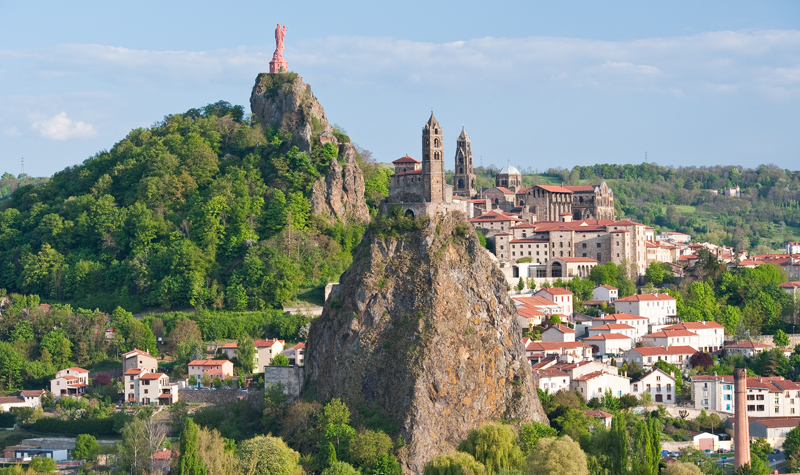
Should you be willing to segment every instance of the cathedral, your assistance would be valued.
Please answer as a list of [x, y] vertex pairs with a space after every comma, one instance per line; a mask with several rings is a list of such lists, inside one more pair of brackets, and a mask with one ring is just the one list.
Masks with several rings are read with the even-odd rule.
[[[394, 174], [391, 178], [389, 196], [384, 203], [384, 212], [389, 206], [400, 205], [406, 214], [413, 216], [442, 214], [452, 211], [463, 211], [471, 218], [471, 208], [469, 200], [454, 196], [453, 186], [446, 183], [444, 160], [443, 130], [432, 112], [422, 131], [422, 162], [407, 155], [392, 162], [395, 168]], [[458, 141], [462, 162], [462, 171], [469, 170], [460, 177], [462, 190], [466, 195], [475, 185], [475, 177], [472, 171], [472, 158], [469, 139], [463, 131]]]

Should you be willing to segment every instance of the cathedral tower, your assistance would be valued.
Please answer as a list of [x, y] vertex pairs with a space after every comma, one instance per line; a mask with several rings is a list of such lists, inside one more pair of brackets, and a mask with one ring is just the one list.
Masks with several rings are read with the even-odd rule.
[[423, 191], [424, 199], [429, 202], [441, 202], [445, 201], [445, 175], [443, 155], [443, 136], [442, 129], [432, 112], [429, 120], [423, 128], [422, 141], [422, 167]]
[[471, 198], [477, 195], [476, 184], [476, 178], [473, 172], [473, 158], [471, 148], [470, 139], [462, 126], [462, 131], [457, 140], [457, 145], [455, 159], [454, 189], [453, 194], [456, 195]]

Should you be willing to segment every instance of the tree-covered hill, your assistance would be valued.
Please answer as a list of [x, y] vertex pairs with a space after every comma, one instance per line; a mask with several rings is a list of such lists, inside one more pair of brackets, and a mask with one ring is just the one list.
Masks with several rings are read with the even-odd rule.
[[[242, 107], [221, 102], [167, 117], [150, 128], [133, 130], [109, 151], [102, 151], [79, 165], [62, 170], [41, 186], [20, 186], [10, 199], [0, 201], [0, 288], [85, 307], [111, 311], [119, 305], [134, 312], [146, 307], [256, 309], [275, 307], [296, 297], [302, 288], [318, 287], [335, 278], [350, 264], [352, 248], [359, 242], [364, 229], [357, 223], [326, 222], [312, 215], [308, 199], [313, 183], [325, 174], [338, 153], [332, 144], [316, 148], [309, 154], [299, 152], [288, 133], [262, 126], [256, 119], [246, 118]], [[386, 174], [372, 163], [363, 163], [368, 193], [374, 206], [386, 184]]]
[[[626, 217], [656, 227], [657, 231], [666, 230], [685, 232], [692, 235], [695, 240], [735, 246], [760, 253], [780, 248], [788, 240], [800, 240], [800, 171], [783, 170], [773, 165], [763, 165], [753, 169], [731, 166], [693, 167], [667, 167], [649, 163], [636, 165], [617, 165], [605, 164], [567, 169], [548, 169], [543, 175], [524, 170], [523, 185], [544, 184], [596, 184], [605, 179], [613, 189], [618, 217]], [[480, 186], [493, 186], [497, 167], [476, 168]], [[742, 194], [740, 198], [723, 196], [722, 188], [739, 185]], [[708, 190], [718, 190], [717, 195]]]
[[11, 197], [14, 191], [21, 186], [28, 185], [39, 185], [48, 181], [49, 177], [32, 177], [26, 174], [21, 174], [15, 177], [15, 176], [5, 171], [0, 178], [0, 201]]

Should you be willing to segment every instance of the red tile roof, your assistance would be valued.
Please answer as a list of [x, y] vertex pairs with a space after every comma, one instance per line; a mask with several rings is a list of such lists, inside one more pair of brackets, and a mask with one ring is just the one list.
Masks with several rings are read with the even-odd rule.
[[652, 333], [642, 336], [642, 338], [658, 338], [681, 337], [697, 337], [698, 335], [690, 331], [684, 330], [666, 330]]
[[547, 292], [551, 294], [552, 295], [573, 295], [573, 293], [567, 289], [562, 287], [552, 287], [550, 288], [542, 289], [538, 292]]
[[800, 288], [800, 282], [796, 281], [792, 281], [794, 282], [790, 282], [784, 283], [779, 285], [779, 287], [784, 288]]
[[164, 376], [168, 376], [164, 373], [149, 373], [144, 375], [139, 379], [146, 380], [157, 380]]
[[147, 370], [143, 369], [140, 369], [132, 368], [127, 370], [122, 374], [127, 375], [134, 375], [139, 374]]
[[663, 328], [662, 330], [689, 330], [716, 329], [723, 329], [724, 327], [716, 322], [710, 321], [705, 322], [685, 322], [672, 325]]
[[599, 187], [599, 185], [567, 185], [562, 188], [565, 188], [574, 192], [594, 192], [597, 187]]
[[638, 294], [618, 299], [617, 302], [624, 302], [647, 301], [675, 301], [675, 298], [667, 294]]
[[593, 336], [583, 338], [583, 341], [592, 340], [592, 341], [599, 340], [630, 340], [631, 338], [627, 336], [621, 334], [615, 333], [606, 333], [604, 334], [600, 334]]
[[26, 397], [38, 397], [42, 396], [45, 392], [45, 390], [41, 389], [39, 390], [25, 390], [21, 391], [22, 395]]
[[635, 330], [635, 328], [629, 325], [625, 324], [606, 324], [604, 325], [590, 327], [589, 330]]
[[546, 369], [538, 369], [534, 371], [539, 374], [538, 375], [543, 378], [560, 377], [568, 377], [570, 375], [558, 369], [544, 368]]
[[228, 360], [194, 360], [189, 363], [189, 365], [201, 366], [218, 365], [222, 365], [226, 363], [232, 363]]
[[575, 333], [575, 331], [567, 326], [562, 324], [556, 324], [558, 325], [554, 325], [547, 329], [554, 329], [561, 332], [562, 333]]
[[89, 370], [84, 369], [79, 367], [71, 367], [65, 369], [71, 370], [76, 372], [85, 373], [89, 373]]
[[800, 417], [750, 417], [749, 420], [750, 423], [758, 423], [768, 428], [772, 428], [795, 427], [800, 423]]
[[608, 285], [602, 285], [598, 286], [609, 290], [618, 290], [618, 288]]
[[648, 318], [629, 314], [625, 313], [616, 313], [614, 314], [609, 314], [602, 317], [595, 318], [594, 320], [607, 321], [630, 320], [648, 320]]
[[421, 163], [420, 161], [413, 158], [407, 155], [406, 155], [392, 162], [394, 164], [407, 163], [411, 163], [416, 164]]
[[222, 349], [238, 349], [238, 343], [234, 342], [230, 343], [227, 343], [221, 346]]
[[666, 347], [660, 346], [662, 347], [646, 347], [634, 348], [632, 349], [644, 356], [669, 355], [670, 354], [676, 355], [683, 354], [692, 354], [697, 353], [696, 349], [690, 346], [672, 346]]
[[128, 358], [129, 356], [136, 355], [140, 355], [155, 358], [154, 356], [145, 351], [143, 351], [138, 349], [134, 349], [130, 351], [123, 354], [123, 358]]
[[276, 342], [284, 343], [284, 341], [282, 340], [273, 339], [265, 340], [261, 339], [263, 340], [257, 340], [257, 341], [253, 343], [256, 348], [269, 347], [273, 346]]
[[773, 345], [759, 343], [747, 340], [743, 340], [729, 345], [725, 345], [724, 348], [741, 348], [750, 349], [767, 348]]
[[491, 222], [503, 222], [507, 221], [518, 222], [523, 221], [520, 219], [515, 217], [492, 211], [471, 219], [469, 221], [470, 223]]
[[590, 258], [586, 257], [554, 257], [553, 260], [559, 260], [565, 262], [574, 262], [593, 263], [597, 263], [599, 262], [595, 259]]
[[558, 193], [573, 193], [573, 191], [567, 188], [559, 186], [537, 185], [536, 185], [532, 188], [539, 188], [549, 192]]

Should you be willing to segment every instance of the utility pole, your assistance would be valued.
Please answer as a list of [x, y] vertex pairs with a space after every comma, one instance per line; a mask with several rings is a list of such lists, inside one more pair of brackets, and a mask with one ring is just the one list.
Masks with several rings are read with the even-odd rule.
[[25, 174], [24, 167], [24, 157], [22, 157], [21, 160], [22, 173], [23, 175]]

